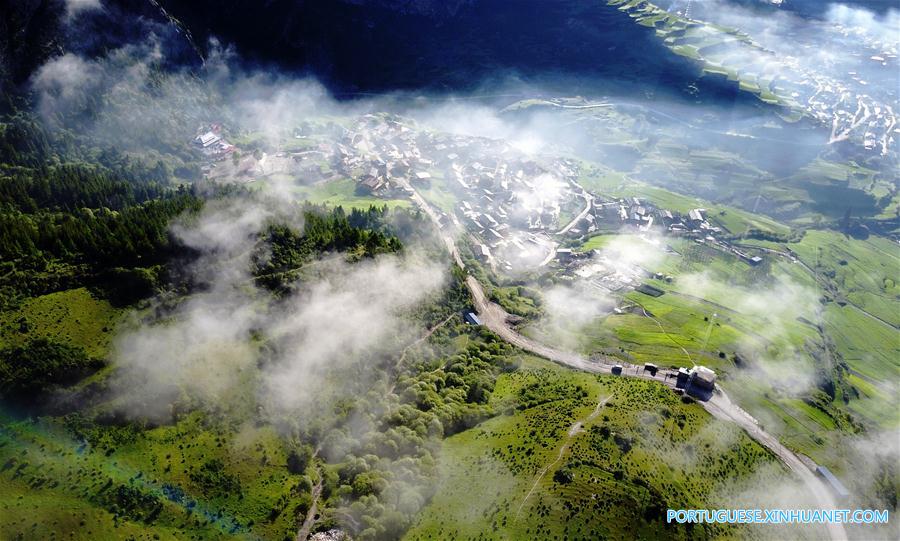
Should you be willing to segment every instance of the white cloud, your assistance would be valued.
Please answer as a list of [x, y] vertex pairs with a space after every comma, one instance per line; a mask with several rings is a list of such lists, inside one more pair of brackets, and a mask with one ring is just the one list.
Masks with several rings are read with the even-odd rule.
[[301, 285], [297, 292], [278, 302], [255, 286], [249, 269], [258, 234], [270, 220], [291, 221], [289, 206], [279, 211], [279, 204], [247, 198], [220, 204], [211, 203], [195, 222], [178, 224], [173, 230], [183, 243], [202, 254], [187, 272], [199, 288], [157, 323], [141, 323], [123, 333], [116, 341], [114, 359], [119, 369], [112, 386], [125, 410], [137, 416], [164, 419], [170, 414], [169, 407], [178, 397], [218, 403], [228, 400], [230, 393], [246, 392], [246, 370], [255, 368], [261, 359], [254, 335], [269, 340], [275, 351], [262, 372], [261, 402], [279, 413], [290, 413], [320, 394], [327, 373], [365, 359], [378, 359], [398, 351], [414, 325], [403, 318], [404, 312], [439, 289], [445, 277], [441, 266], [417, 257], [386, 255], [352, 265], [339, 256], [317, 264], [320, 278]]
[[97, 65], [72, 53], [66, 53], [47, 62], [37, 71], [32, 80], [33, 88], [39, 92], [39, 107], [45, 118], [60, 110], [68, 110], [79, 106], [76, 101], [91, 91], [91, 87], [96, 84], [103, 75]]
[[354, 362], [364, 357], [375, 359], [400, 349], [410, 328], [401, 316], [403, 312], [436, 291], [443, 282], [443, 272], [435, 263], [422, 260], [403, 260], [394, 256], [384, 256], [376, 260], [349, 266], [336, 260], [330, 261], [327, 277], [290, 298], [271, 321], [267, 332], [278, 345], [278, 358], [265, 379], [265, 395], [270, 406], [280, 410], [297, 410], [313, 393], [306, 392], [320, 380], [322, 372]]
[[803, 393], [816, 385], [816, 376], [808, 353], [803, 350], [804, 343], [798, 343], [797, 333], [804, 325], [801, 321], [817, 324], [821, 322], [821, 310], [815, 290], [785, 279], [752, 290], [716, 280], [708, 272], [680, 276], [677, 281], [678, 289], [685, 294], [723, 304], [743, 316], [750, 318], [753, 326], [742, 329], [745, 333], [737, 345], [738, 353], [749, 363], [746, 367], [755, 378], [761, 378], [780, 388], [789, 389], [794, 393]]

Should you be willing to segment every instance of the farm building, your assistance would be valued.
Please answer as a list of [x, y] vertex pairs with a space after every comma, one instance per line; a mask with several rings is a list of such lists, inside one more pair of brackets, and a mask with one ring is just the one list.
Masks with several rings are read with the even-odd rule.
[[704, 221], [703, 213], [706, 211], [703, 209], [693, 209], [688, 214], [690, 221], [699, 223]]
[[490, 249], [484, 244], [478, 243], [474, 252], [475, 257], [482, 261], [489, 261], [491, 257]]
[[617, 364], [612, 367], [611, 372], [614, 375], [621, 375], [623, 370], [623, 366], [619, 364]]
[[430, 186], [431, 178], [431, 174], [427, 172], [416, 172], [411, 180], [413, 184], [421, 186], [426, 187]]
[[666, 292], [662, 290], [649, 284], [640, 284], [635, 290], [646, 295], [653, 297], [657, 297], [661, 296]]

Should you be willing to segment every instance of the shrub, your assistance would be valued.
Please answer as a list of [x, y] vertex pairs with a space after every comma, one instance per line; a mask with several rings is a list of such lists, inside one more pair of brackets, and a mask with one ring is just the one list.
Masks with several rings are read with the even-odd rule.
[[554, 481], [561, 484], [569, 484], [574, 480], [574, 476], [570, 469], [564, 467], [557, 470], [554, 474]]

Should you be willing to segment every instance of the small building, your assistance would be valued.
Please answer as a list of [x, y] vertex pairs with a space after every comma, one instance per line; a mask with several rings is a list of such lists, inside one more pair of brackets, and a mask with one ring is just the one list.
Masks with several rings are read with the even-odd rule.
[[623, 366], [621, 364], [617, 364], [612, 367], [611, 372], [614, 375], [621, 375], [623, 370]]
[[650, 372], [651, 376], [656, 376], [658, 370], [658, 366], [652, 363], [646, 363], [645, 362], [643, 370], [646, 372]]
[[558, 261], [562, 262], [566, 262], [571, 261], [574, 257], [574, 253], [572, 249], [566, 248], [561, 248], [556, 251], [555, 257]]
[[690, 379], [690, 372], [683, 367], [679, 367], [676, 377], [676, 388], [683, 389], [687, 386]]
[[748, 263], [752, 266], [756, 266], [762, 263], [763, 259], [759, 256], [754, 256], [749, 258]]
[[650, 284], [643, 283], [635, 288], [636, 291], [655, 298], [664, 295], [665, 291], [654, 286]]
[[824, 480], [826, 481], [837, 497], [843, 500], [849, 498], [850, 494], [844, 485], [824, 466], [817, 466], [816, 470], [816, 474]]
[[375, 176], [364, 176], [358, 183], [356, 187], [356, 192], [363, 194], [372, 194], [382, 187], [383, 181], [379, 178]]
[[197, 136], [194, 141], [197, 145], [203, 148], [208, 148], [216, 143], [222, 139], [218, 135], [211, 131], [205, 133]]
[[696, 366], [690, 371], [691, 377], [691, 385], [707, 390], [713, 390], [715, 385], [716, 375], [714, 371], [704, 366]]
[[482, 325], [480, 318], [474, 312], [468, 311], [464, 313], [464, 319], [466, 323], [473, 325]]

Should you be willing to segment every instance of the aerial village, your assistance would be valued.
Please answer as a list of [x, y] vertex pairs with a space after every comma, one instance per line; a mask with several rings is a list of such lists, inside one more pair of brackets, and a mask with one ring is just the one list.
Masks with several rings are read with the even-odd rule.
[[[542, 268], [573, 279], [583, 280], [602, 293], [623, 293], [639, 287], [649, 277], [665, 279], [637, 266], [625, 264], [600, 250], [581, 252], [565, 246], [577, 244], [579, 240], [600, 233], [630, 232], [649, 237], [683, 237], [733, 255], [753, 267], [763, 262], [760, 256], [746, 253], [726, 240], [721, 228], [709, 222], [706, 209], [698, 208], [683, 214], [657, 206], [637, 197], [613, 198], [589, 192], [578, 183], [581, 164], [571, 158], [529, 155], [514, 148], [508, 141], [422, 130], [411, 119], [383, 114], [367, 114], [345, 127], [330, 123], [296, 130], [294, 138], [310, 140], [303, 150], [244, 156], [233, 162], [225, 158], [236, 151], [223, 137], [219, 126], [201, 128], [194, 143], [210, 157], [206, 170], [209, 178], [228, 177], [246, 182], [272, 175], [289, 175], [311, 185], [335, 178], [353, 178], [357, 193], [386, 199], [407, 198], [421, 192], [427, 199], [433, 183], [452, 194], [457, 203], [453, 208], [437, 209], [440, 226], [461, 231], [473, 256], [496, 273], [511, 275]], [[655, 243], [650, 249], [668, 250], [666, 243]]]
[[[404, 119], [367, 115], [337, 143], [337, 167], [358, 181], [357, 191], [383, 197], [409, 195], [418, 190], [427, 192], [434, 181], [451, 191], [459, 203], [450, 214], [441, 210], [440, 222], [443, 226], [458, 225], [464, 231], [474, 256], [496, 272], [515, 273], [520, 270], [546, 266], [582, 276], [600, 273], [596, 265], [603, 263], [602, 254], [578, 252], [561, 246], [597, 233], [627, 231], [684, 237], [734, 255], [752, 266], [760, 264], [762, 257], [746, 253], [724, 241], [722, 229], [707, 220], [707, 210], [698, 207], [683, 215], [635, 197], [611, 198], [589, 192], [578, 183], [580, 163], [569, 158], [533, 156], [518, 151], [506, 141], [449, 134], [437, 134], [417, 129]], [[610, 283], [608, 289], [617, 290], [647, 276], [626, 275], [621, 276], [626, 283]], [[363, 171], [355, 177], [353, 171]]]
[[[709, 221], [706, 209], [697, 208], [681, 214], [636, 197], [609, 197], [587, 191], [579, 182], [581, 163], [569, 158], [526, 154], [503, 140], [428, 131], [406, 118], [383, 114], [366, 114], [345, 127], [332, 123], [295, 130], [294, 139], [307, 142], [300, 151], [256, 152], [234, 160], [226, 159], [237, 150], [224, 139], [220, 126], [202, 127], [194, 144], [208, 156], [207, 177], [251, 182], [274, 175], [287, 175], [308, 185], [340, 178], [354, 179], [357, 194], [387, 199], [427, 197], [434, 186], [451, 193], [455, 201], [452, 207], [435, 208], [439, 227], [454, 230], [476, 259], [496, 273], [510, 276], [542, 269], [596, 291], [599, 298], [618, 297], [634, 289], [656, 296], [664, 292], [646, 283], [648, 278], [671, 281], [672, 277], [632, 264], [602, 250], [578, 251], [568, 247], [599, 233], [629, 233], [654, 239], [647, 249], [670, 250], [665, 237], [682, 237], [716, 250], [732, 254], [752, 267], [764, 261], [729, 243], [721, 228]], [[689, 370], [660, 372], [660, 376], [677, 378], [675, 389], [701, 398], [714, 390], [715, 374], [702, 366]], [[657, 366], [642, 367], [656, 378]], [[473, 324], [478, 324], [477, 316], [471, 314]], [[613, 373], [623, 368], [616, 364]]]
[[[769, 54], [747, 54], [746, 42], [730, 34], [698, 29], [693, 30], [703, 36], [699, 46], [694, 38], [695, 53], [708, 63], [714, 76], [727, 67], [736, 67], [736, 73], [728, 77], [741, 77], [741, 85], [749, 89], [757, 88], [764, 100], [799, 107], [831, 131], [829, 143], [848, 141], [859, 143], [868, 151], [885, 156], [894, 151], [900, 132], [896, 114], [891, 105], [896, 99], [896, 85], [869, 84], [886, 78], [894, 82], [898, 59], [897, 43], [872, 37], [858, 26], [837, 24], [828, 30], [830, 39], [844, 46], [846, 58], [853, 60], [852, 70], [828, 63], [810, 68], [803, 62], [803, 57], [813, 57], [820, 52], [816, 41], [801, 40], [795, 55], [776, 60]], [[687, 19], [691, 18], [693, 0], [677, 0], [668, 9]], [[683, 28], [670, 33], [667, 42], [683, 36]], [[773, 0], [772, 4], [780, 4], [781, 0]]]
[[[859, 62], [859, 71], [849, 71], [845, 74], [830, 76], [803, 68], [799, 63], [781, 64], [761, 55], [742, 57], [741, 73], [756, 77], [763, 90], [767, 88], [779, 96], [787, 97], [804, 108], [809, 115], [831, 129], [830, 143], [852, 140], [860, 142], [866, 150], [885, 156], [893, 151], [900, 132], [895, 111], [891, 105], [891, 95], [874, 95], [878, 90], [868, 85], [867, 74], [877, 79], [885, 76], [881, 70], [896, 70], [897, 60], [896, 46], [878, 43], [869, 45], [879, 52], [866, 58], [873, 49], [850, 45], [848, 54]], [[812, 49], [813, 44], [803, 44], [804, 49]], [[838, 26], [838, 31], [846, 34], [847, 30]]]

